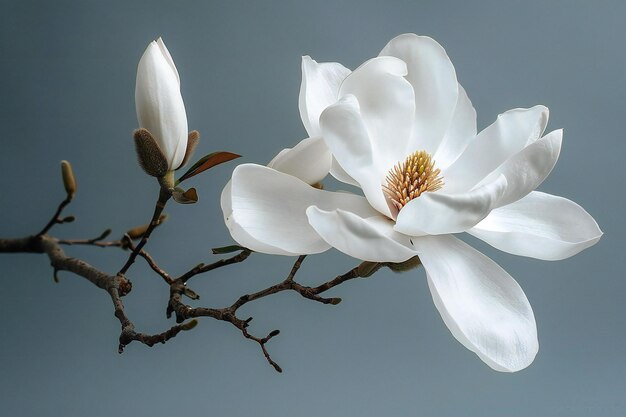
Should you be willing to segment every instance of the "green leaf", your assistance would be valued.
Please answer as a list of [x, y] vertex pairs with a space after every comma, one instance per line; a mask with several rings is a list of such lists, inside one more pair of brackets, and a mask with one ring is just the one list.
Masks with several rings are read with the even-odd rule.
[[221, 152], [214, 152], [203, 157], [199, 160], [193, 165], [178, 179], [177, 184], [181, 183], [183, 181], [209, 169], [215, 166], [228, 161], [241, 157], [241, 155], [236, 154], [228, 152]]
[[247, 249], [243, 247], [238, 245], [232, 245], [228, 246], [215, 248], [212, 249], [212, 253], [215, 254], [221, 254], [232, 253], [232, 252], [245, 250]]

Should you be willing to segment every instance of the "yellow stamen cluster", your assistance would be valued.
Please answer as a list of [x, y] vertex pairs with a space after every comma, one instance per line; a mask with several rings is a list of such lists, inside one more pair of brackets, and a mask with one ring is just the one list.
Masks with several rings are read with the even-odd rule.
[[395, 207], [400, 210], [410, 201], [418, 197], [424, 192], [432, 192], [441, 189], [444, 184], [443, 180], [440, 176], [440, 169], [435, 169], [434, 165], [435, 163], [430, 154], [425, 151], [417, 151], [408, 156], [404, 162], [400, 162], [390, 170], [386, 178], [387, 184], [382, 186], [385, 193]]

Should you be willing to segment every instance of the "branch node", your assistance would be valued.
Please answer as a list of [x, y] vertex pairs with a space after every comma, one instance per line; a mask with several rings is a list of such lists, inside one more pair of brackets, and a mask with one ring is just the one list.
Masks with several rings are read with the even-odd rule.
[[120, 297], [126, 296], [127, 294], [131, 292], [132, 288], [132, 282], [122, 274], [115, 276], [119, 279], [117, 284]]

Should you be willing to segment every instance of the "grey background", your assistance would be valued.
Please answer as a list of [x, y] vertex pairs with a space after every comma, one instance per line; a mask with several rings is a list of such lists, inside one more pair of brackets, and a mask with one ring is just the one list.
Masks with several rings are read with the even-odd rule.
[[[267, 346], [285, 371], [279, 375], [266, 363], [259, 349], [229, 325], [205, 318], [195, 330], [151, 349], [133, 343], [122, 356], [117, 353], [119, 326], [107, 295], [67, 272], [56, 285], [44, 256], [0, 254], [0, 414], [8, 416], [169, 416], [174, 415], [261, 416], [499, 416], [613, 416], [626, 414], [626, 309], [623, 267], [625, 150], [624, 129], [626, 3], [618, 1], [312, 1], [300, 2], [254, 1], [156, 2], [26, 1], [0, 1], [0, 236], [20, 236], [39, 231], [63, 196], [58, 160], [71, 160], [78, 178], [79, 194], [67, 213], [79, 217], [76, 223], [54, 229], [60, 237], [91, 237], [112, 226], [116, 235], [149, 219], [157, 190], [154, 180], [144, 175], [136, 164], [130, 134], [135, 127], [134, 90], [136, 63], [149, 41], [162, 34], [177, 64], [190, 126], [204, 135], [198, 154], [224, 149], [245, 155], [240, 161], [265, 163], [279, 150], [306, 136], [297, 110], [301, 55], [308, 54], [320, 61], [339, 61], [352, 68], [378, 53], [388, 40], [404, 31], [430, 35], [444, 45], [478, 113], [480, 129], [506, 109], [543, 103], [551, 109], [550, 129], [565, 127], [564, 147], [558, 165], [540, 189], [573, 199], [588, 210], [606, 233], [599, 244], [573, 258], [555, 263], [509, 256], [469, 239], [519, 280], [533, 306], [539, 329], [540, 351], [534, 363], [521, 373], [503, 374], [493, 371], [453, 339], [435, 310], [421, 269], [398, 276], [384, 271], [372, 279], [348, 283], [332, 292], [345, 300], [338, 307], [324, 306], [285, 293], [247, 306], [240, 315], [254, 315], [252, 331], [261, 334], [278, 327], [283, 333]], [[231, 243], [219, 211], [219, 194], [235, 164], [231, 163], [188, 182], [200, 191], [200, 205], [167, 207], [171, 218], [157, 233], [147, 248], [173, 275], [211, 257], [209, 248]], [[204, 305], [225, 306], [242, 294], [281, 280], [294, 259], [256, 255], [246, 262], [192, 282]], [[159, 332], [171, 324], [163, 317], [168, 290], [140, 261], [131, 271], [135, 289], [125, 300], [129, 314], [142, 331]], [[307, 259], [299, 278], [307, 283], [320, 282], [353, 266], [356, 261], [332, 251]], [[118, 269], [126, 255], [115, 250], [71, 247], [67, 250], [110, 272]]]

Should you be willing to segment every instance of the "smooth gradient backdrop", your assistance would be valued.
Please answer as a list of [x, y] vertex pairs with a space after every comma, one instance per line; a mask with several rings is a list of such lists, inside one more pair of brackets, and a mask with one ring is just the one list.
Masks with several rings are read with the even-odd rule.
[[[179, 69], [190, 127], [203, 133], [198, 156], [218, 149], [244, 154], [238, 162], [266, 163], [280, 150], [305, 137], [297, 106], [302, 54], [321, 61], [338, 61], [351, 68], [376, 55], [389, 39], [406, 31], [432, 36], [445, 47], [478, 113], [479, 130], [507, 109], [543, 104], [551, 109], [550, 129], [566, 129], [560, 161], [540, 190], [571, 198], [590, 212], [606, 233], [600, 243], [571, 259], [555, 263], [511, 256], [467, 238], [519, 281], [535, 310], [541, 350], [532, 366], [514, 375], [494, 372], [454, 339], [435, 310], [422, 269], [399, 275], [384, 270], [370, 279], [346, 283], [331, 293], [344, 299], [339, 306], [325, 306], [285, 293], [247, 305], [239, 314], [255, 316], [251, 331], [261, 335], [277, 327], [283, 332], [267, 346], [285, 371], [279, 375], [267, 364], [256, 344], [247, 340], [231, 325], [204, 318], [194, 330], [153, 348], [133, 343], [121, 356], [117, 352], [118, 323], [107, 295], [81, 278], [63, 272], [55, 285], [47, 259], [42, 255], [0, 254], [0, 416], [154, 416], [193, 415], [220, 416], [614, 416], [626, 414], [626, 287], [624, 269], [626, 148], [625, 133], [626, 3], [622, 1], [390, 1], [62, 1], [1, 0], [0, 9], [0, 237], [16, 237], [38, 232], [64, 196], [58, 161], [65, 158], [73, 163], [80, 191], [66, 214], [76, 214], [77, 222], [53, 229], [61, 237], [92, 237], [111, 226], [115, 237], [149, 219], [157, 193], [156, 182], [139, 170], [130, 134], [136, 127], [134, 92], [136, 64], [149, 41], [162, 35]], [[229, 163], [187, 182], [198, 189], [201, 203], [191, 206], [169, 205], [170, 220], [155, 233], [147, 248], [164, 267], [176, 276], [198, 263], [216, 260], [209, 248], [232, 243], [223, 222], [218, 197], [236, 163]], [[282, 280], [294, 259], [254, 254], [247, 262], [192, 281], [192, 288], [202, 295], [200, 305], [227, 306], [240, 295]], [[173, 323], [164, 317], [168, 290], [140, 261], [130, 272], [135, 288], [125, 300], [129, 314], [141, 331], [161, 332]], [[333, 251], [306, 259], [298, 279], [308, 284], [319, 283], [354, 266], [357, 261]], [[117, 271], [127, 255], [116, 249], [70, 247], [66, 250], [109, 272]]]

